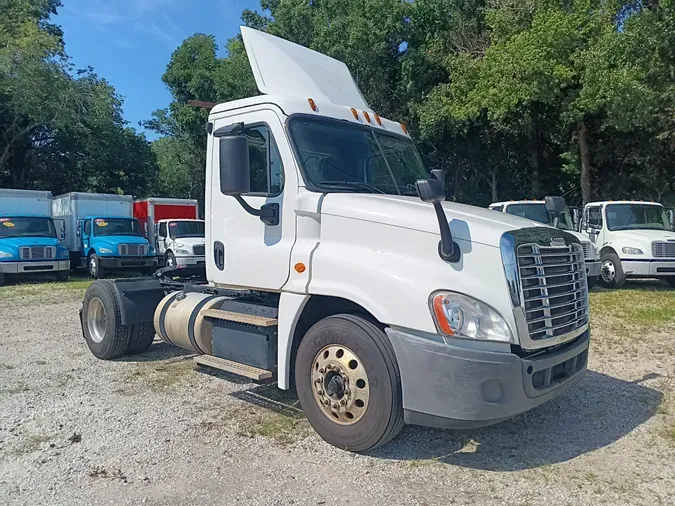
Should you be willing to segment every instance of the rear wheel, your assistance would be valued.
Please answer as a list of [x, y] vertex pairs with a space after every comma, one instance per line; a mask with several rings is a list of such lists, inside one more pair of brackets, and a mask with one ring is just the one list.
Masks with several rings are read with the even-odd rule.
[[131, 325], [131, 329], [129, 342], [124, 353], [127, 355], [139, 354], [145, 352], [152, 344], [155, 336], [155, 332], [153, 322], [145, 322]]
[[404, 425], [400, 376], [398, 365], [392, 348], [385, 333], [370, 321], [354, 315], [343, 314], [325, 318], [311, 327], [299, 345], [295, 366], [295, 379], [298, 396], [304, 412], [311, 425], [326, 442], [343, 449], [356, 452], [366, 451], [386, 443], [398, 434]]
[[98, 280], [91, 285], [85, 294], [81, 316], [84, 335], [88, 346], [92, 353], [98, 358], [108, 360], [121, 356], [126, 350], [130, 342], [132, 326], [121, 324], [121, 315], [119, 302], [116, 297], [112, 281], [106, 280]]
[[602, 263], [600, 281], [602, 285], [608, 288], [620, 288], [626, 283], [626, 277], [623, 271], [620, 259], [615, 253], [610, 251], [603, 254], [601, 261]]
[[103, 277], [103, 269], [98, 258], [96, 254], [92, 252], [89, 254], [87, 263], [88, 267], [88, 272], [91, 277], [95, 279], [99, 279], [99, 278]]

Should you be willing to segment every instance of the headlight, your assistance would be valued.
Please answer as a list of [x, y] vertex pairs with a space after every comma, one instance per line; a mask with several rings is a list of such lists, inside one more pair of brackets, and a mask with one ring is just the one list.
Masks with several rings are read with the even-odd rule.
[[176, 249], [176, 253], [179, 255], [188, 255], [190, 254], [188, 250], [182, 249]]
[[0, 258], [12, 258], [13, 256], [11, 253], [3, 251], [0, 251]]
[[631, 247], [622, 247], [622, 252], [626, 254], [637, 255], [642, 255], [643, 253], [642, 249]]
[[69, 256], [69, 250], [67, 249], [61, 249], [60, 254], [61, 258], [68, 258]]
[[438, 331], [445, 335], [456, 337], [505, 342], [513, 342], [513, 337], [509, 328], [504, 319], [496, 311], [486, 304], [464, 295], [452, 292], [439, 292], [432, 295], [430, 302], [432, 312]]
[[99, 250], [100, 253], [105, 254], [112, 254], [113, 252], [111, 249], [103, 247], [100, 247]]

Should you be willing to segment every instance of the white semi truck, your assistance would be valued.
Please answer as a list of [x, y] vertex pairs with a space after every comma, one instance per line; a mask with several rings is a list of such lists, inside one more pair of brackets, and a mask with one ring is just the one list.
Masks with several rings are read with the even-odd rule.
[[349, 451], [364, 451], [390, 441], [406, 423], [440, 427], [476, 427], [499, 422], [557, 397], [581, 380], [586, 370], [590, 335], [588, 301], [581, 243], [574, 235], [527, 220], [471, 206], [446, 202], [441, 174], [428, 174], [403, 124], [383, 118], [369, 108], [343, 62], [247, 27], [241, 33], [261, 95], [214, 106], [208, 120], [206, 182], [206, 265], [159, 270], [153, 278], [94, 282], [86, 293], [81, 312], [83, 336], [94, 355], [104, 360], [148, 349], [156, 332], [163, 340], [196, 353], [195, 362], [261, 381], [276, 381], [280, 389], [295, 388], [307, 420], [328, 443]]
[[659, 203], [642, 201], [605, 201], [589, 203], [585, 206], [582, 219], [581, 233], [594, 243], [601, 255], [601, 284], [611, 288], [621, 288], [625, 283], [627, 278], [656, 278], [666, 280], [671, 286], [675, 286], [675, 234], [671, 220], [663, 206]]
[[498, 202], [490, 204], [489, 209], [528, 219], [556, 227], [574, 235], [580, 240], [584, 254], [584, 258], [589, 289], [597, 283], [599, 278], [601, 269], [601, 265], [599, 253], [592, 242], [585, 236], [575, 230], [574, 221], [567, 207], [563, 204], [565, 208], [557, 217], [547, 208], [545, 200], [515, 200], [511, 201]]

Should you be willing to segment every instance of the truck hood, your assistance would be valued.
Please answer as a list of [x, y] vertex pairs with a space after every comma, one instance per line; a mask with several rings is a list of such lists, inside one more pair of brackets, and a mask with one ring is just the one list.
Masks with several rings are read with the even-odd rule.
[[205, 245], [205, 237], [186, 237], [184, 238], [171, 239], [175, 243], [176, 243], [188, 246]]
[[98, 247], [106, 247], [116, 252], [118, 244], [142, 244], [149, 245], [148, 241], [144, 237], [134, 236], [94, 236], [92, 243]]
[[660, 230], [654, 230], [641, 229], [637, 230], [627, 230], [613, 231], [612, 234], [617, 234], [615, 236], [628, 244], [631, 239], [645, 242], [660, 241], [675, 241], [675, 232]]
[[592, 242], [589, 239], [589, 238], [578, 232], [574, 231], [566, 230], [562, 230], [576, 237], [582, 243], [588, 243]]
[[5, 238], [0, 238], [0, 249], [12, 251], [12, 252], [16, 253], [20, 247], [44, 247], [49, 246], [58, 247], [60, 244], [58, 239], [46, 237], [7, 237]]
[[[324, 197], [320, 214], [337, 216], [350, 219], [367, 221], [395, 227], [422, 231], [439, 235], [439, 227], [433, 206], [413, 196], [403, 196], [371, 194], [330, 193]], [[502, 234], [511, 230], [529, 227], [547, 227], [538, 222], [474, 206], [454, 203], [445, 201], [443, 205], [454, 239], [484, 244], [489, 246], [498, 247]]]

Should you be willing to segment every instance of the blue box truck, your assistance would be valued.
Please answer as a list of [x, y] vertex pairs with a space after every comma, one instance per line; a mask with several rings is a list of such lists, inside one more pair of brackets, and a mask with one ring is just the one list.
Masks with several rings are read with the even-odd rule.
[[104, 194], [72, 192], [52, 198], [52, 216], [65, 219], [65, 243], [70, 252], [72, 268], [85, 267], [90, 275], [95, 278], [103, 277], [107, 271], [128, 270], [140, 271], [144, 274], [149, 274], [155, 271], [157, 267], [156, 252], [145, 237], [139, 221], [133, 217], [133, 197], [128, 195]]
[[69, 278], [70, 264], [68, 249], [60, 244], [59, 239], [64, 233], [64, 223], [51, 217], [52, 192], [15, 189], [0, 189], [0, 285], [4, 284], [7, 275], [21, 275], [31, 273], [54, 273], [59, 281], [65, 281]]

